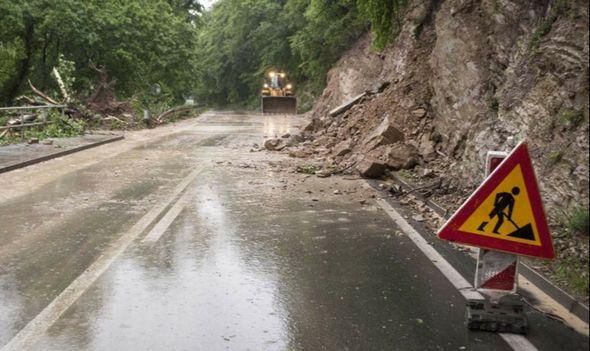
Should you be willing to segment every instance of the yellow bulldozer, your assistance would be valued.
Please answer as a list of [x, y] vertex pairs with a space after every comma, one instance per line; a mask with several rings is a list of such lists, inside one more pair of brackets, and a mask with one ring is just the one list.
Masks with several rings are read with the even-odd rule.
[[280, 71], [271, 70], [267, 75], [261, 94], [261, 108], [263, 114], [296, 114], [297, 110], [297, 99], [294, 95], [293, 90], [293, 85], [287, 81], [286, 74]]

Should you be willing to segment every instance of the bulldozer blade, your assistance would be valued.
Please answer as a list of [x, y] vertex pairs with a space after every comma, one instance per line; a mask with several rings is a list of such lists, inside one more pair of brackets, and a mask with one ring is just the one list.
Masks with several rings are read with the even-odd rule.
[[262, 98], [262, 113], [267, 114], [297, 114], [297, 101], [296, 97], [290, 96], [266, 96]]

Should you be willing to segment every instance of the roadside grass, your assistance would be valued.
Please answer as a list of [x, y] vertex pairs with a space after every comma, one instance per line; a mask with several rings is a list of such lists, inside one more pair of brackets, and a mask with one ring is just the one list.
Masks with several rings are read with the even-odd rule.
[[569, 219], [568, 226], [569, 232], [572, 234], [576, 234], [585, 236], [589, 236], [589, 226], [590, 228], [589, 220], [590, 222], [588, 208], [580, 207], [576, 207], [572, 213]]
[[569, 0], [554, 0], [551, 4], [551, 8], [550, 13], [546, 19], [539, 25], [533, 33], [529, 42], [528, 49], [530, 55], [532, 56], [536, 55], [540, 53], [540, 43], [543, 37], [544, 37], [551, 32], [553, 25], [557, 20], [561, 16], [567, 15], [569, 12], [570, 17], [575, 14], [569, 4]]
[[6, 125], [9, 119], [9, 116], [5, 115], [0, 115], [0, 126], [2, 126]]
[[574, 295], [587, 300], [589, 292], [589, 272], [588, 257], [581, 253], [586, 250], [584, 242], [587, 242], [589, 234], [589, 218], [588, 207], [581, 206], [575, 208], [568, 214], [563, 217], [561, 228], [565, 232], [556, 234], [561, 234], [561, 238], [567, 238], [566, 241], [556, 246], [558, 252], [558, 257], [555, 261], [545, 264], [552, 279], [565, 289]]
[[558, 260], [553, 266], [553, 271], [555, 279], [579, 296], [588, 296], [589, 292], [589, 268], [588, 264], [581, 265], [579, 260], [575, 257]]
[[549, 166], [552, 167], [556, 165], [563, 159], [564, 155], [564, 151], [563, 150], [559, 150], [557, 151], [551, 152], [548, 156], [549, 162]]

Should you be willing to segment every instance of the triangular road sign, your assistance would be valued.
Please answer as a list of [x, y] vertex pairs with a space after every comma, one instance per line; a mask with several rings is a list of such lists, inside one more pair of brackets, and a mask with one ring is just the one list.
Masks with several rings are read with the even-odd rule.
[[554, 251], [538, 186], [526, 143], [521, 143], [512, 152], [480, 186], [438, 232], [438, 236], [443, 239], [474, 246], [516, 254], [549, 259], [554, 258]]

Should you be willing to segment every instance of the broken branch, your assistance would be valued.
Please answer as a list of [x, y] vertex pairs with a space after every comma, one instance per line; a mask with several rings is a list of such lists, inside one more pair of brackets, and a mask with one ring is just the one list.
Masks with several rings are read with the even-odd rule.
[[66, 103], [70, 101], [70, 97], [66, 89], [66, 87], [58, 70], [54, 67], [52, 71], [52, 73], [58, 84], [60, 90], [64, 98]]
[[53, 105], [60, 105], [60, 103], [43, 93], [34, 86], [30, 80], [28, 80], [29, 85], [32, 91], [37, 95], [46, 101]]
[[185, 106], [178, 106], [171, 109], [160, 114], [156, 119], [157, 123], [161, 123], [164, 119], [178, 113], [187, 112], [192, 110], [195, 109], [195, 105], [187, 105]]

